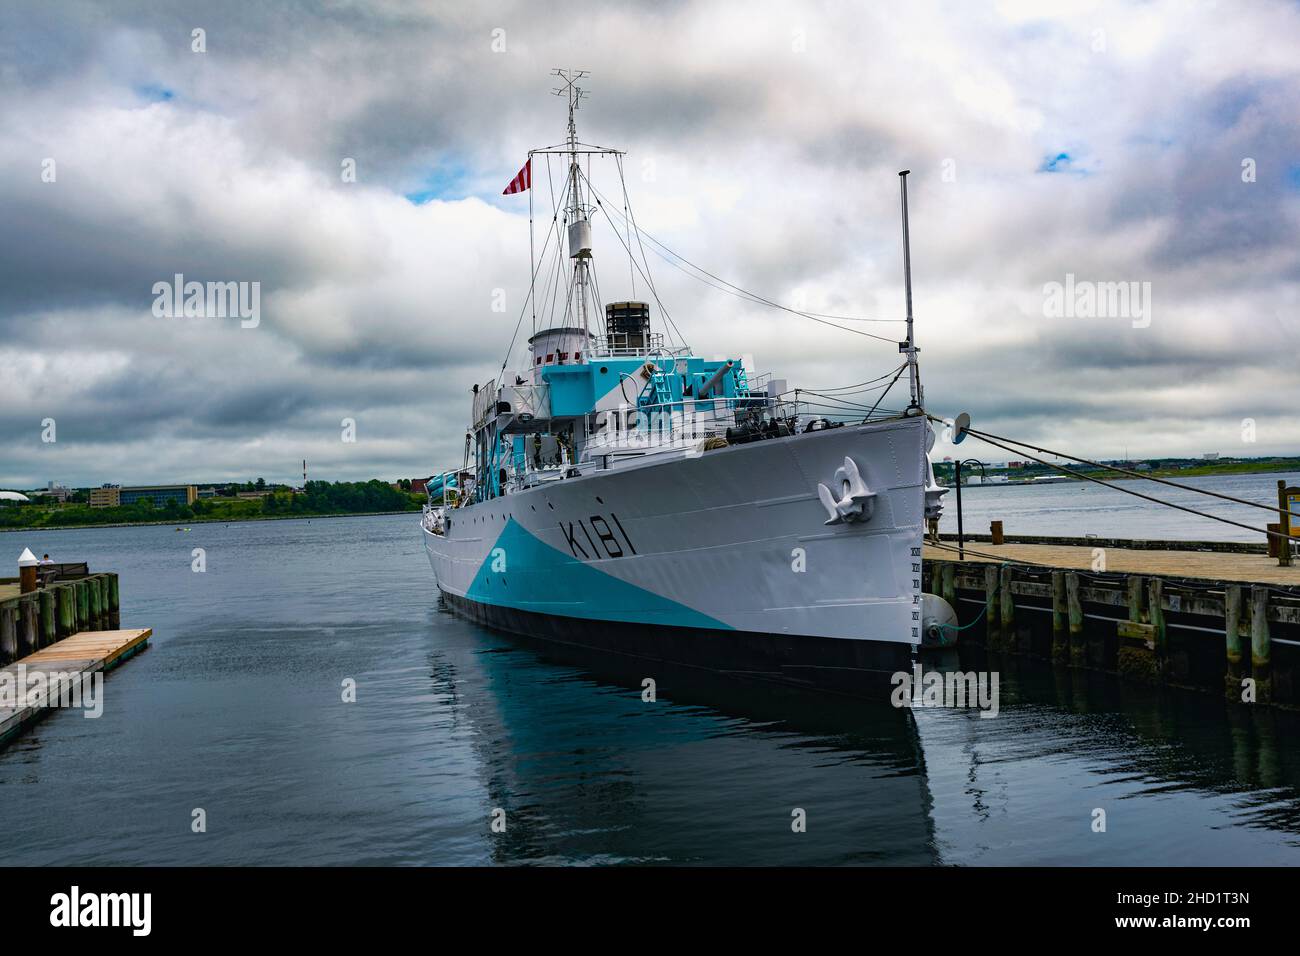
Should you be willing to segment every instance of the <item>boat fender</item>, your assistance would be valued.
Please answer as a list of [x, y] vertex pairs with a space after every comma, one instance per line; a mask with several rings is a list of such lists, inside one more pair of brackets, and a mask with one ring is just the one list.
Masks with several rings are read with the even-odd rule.
[[921, 629], [923, 649], [946, 649], [956, 645], [959, 628], [957, 614], [950, 604], [941, 596], [930, 593], [922, 593], [922, 620]]

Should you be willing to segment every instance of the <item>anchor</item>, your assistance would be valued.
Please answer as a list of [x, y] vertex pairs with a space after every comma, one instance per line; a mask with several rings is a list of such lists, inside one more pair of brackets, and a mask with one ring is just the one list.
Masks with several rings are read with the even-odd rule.
[[857, 522], [869, 520], [873, 511], [876, 495], [866, 485], [855, 462], [850, 457], [845, 457], [843, 467], [836, 470], [835, 479], [841, 491], [838, 501], [830, 489], [824, 484], [818, 484], [818, 495], [829, 516], [826, 525]]

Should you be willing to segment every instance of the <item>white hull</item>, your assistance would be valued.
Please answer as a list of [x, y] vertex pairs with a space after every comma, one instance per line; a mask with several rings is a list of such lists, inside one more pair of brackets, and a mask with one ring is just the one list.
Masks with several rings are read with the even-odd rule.
[[[462, 608], [491, 623], [512, 621], [511, 629], [526, 631], [538, 617], [606, 625], [607, 645], [617, 647], [620, 624], [909, 645], [920, 644], [920, 557], [923, 535], [927, 423], [919, 415], [770, 439], [614, 470], [598, 470], [448, 511], [445, 534], [424, 530], [424, 541], [440, 590]], [[818, 483], [833, 486], [846, 457], [852, 459], [875, 497], [870, 519], [827, 525], [828, 513], [818, 495]]]

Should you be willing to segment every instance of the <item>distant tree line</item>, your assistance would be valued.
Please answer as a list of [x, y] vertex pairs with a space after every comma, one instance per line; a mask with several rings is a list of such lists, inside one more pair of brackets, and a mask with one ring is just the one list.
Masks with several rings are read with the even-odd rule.
[[[158, 507], [149, 499], [114, 507], [92, 508], [85, 504], [71, 502], [61, 505], [38, 501], [0, 506], [0, 528], [49, 527], [147, 522], [180, 522], [190, 520], [247, 520], [267, 516], [348, 514], [374, 512], [418, 511], [424, 497], [398, 490], [377, 478], [364, 482], [309, 481], [301, 493], [286, 489], [269, 489], [259, 498], [240, 499], [228, 496], [199, 499], [189, 506], [170, 499]], [[247, 490], [261, 490], [267, 486], [260, 478], [258, 483], [249, 482]]]

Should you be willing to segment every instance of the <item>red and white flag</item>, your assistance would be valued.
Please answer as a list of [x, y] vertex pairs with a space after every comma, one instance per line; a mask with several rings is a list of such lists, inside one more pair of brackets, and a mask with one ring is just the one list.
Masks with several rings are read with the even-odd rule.
[[503, 191], [503, 195], [513, 194], [528, 190], [531, 186], [531, 157], [519, 172]]

